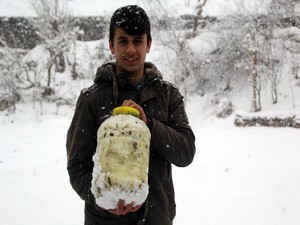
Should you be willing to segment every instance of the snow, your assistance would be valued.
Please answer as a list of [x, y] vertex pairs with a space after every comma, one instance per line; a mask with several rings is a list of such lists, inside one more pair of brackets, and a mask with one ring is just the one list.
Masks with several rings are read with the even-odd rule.
[[[300, 155], [299, 151], [300, 141], [298, 129], [288, 128], [238, 128], [233, 126], [232, 117], [225, 120], [210, 117], [204, 120], [195, 99], [190, 99], [187, 106], [188, 115], [196, 137], [197, 152], [193, 163], [185, 168], [173, 168], [177, 207], [177, 214], [174, 224], [235, 225], [294, 225], [300, 223], [300, 196], [297, 192], [300, 188]], [[18, 113], [11, 117], [1, 114], [0, 128], [0, 199], [1, 203], [0, 210], [0, 224], [19, 225], [45, 224], [70, 225], [83, 224], [83, 202], [72, 189], [67, 175], [65, 142], [67, 129], [71, 121], [71, 113], [65, 115], [65, 110], [60, 110], [58, 115], [49, 113], [37, 119], [33, 111]]]
[[38, 122], [33, 120], [24, 121], [20, 120], [16, 123], [9, 124], [5, 125], [1, 123], [1, 129], [0, 172], [1, 179], [0, 184], [0, 199], [1, 203], [0, 210], [1, 215], [0, 224], [16, 224], [77, 224], [79, 220], [70, 215], [80, 215], [79, 211], [83, 210], [82, 202], [75, 194], [68, 181], [66, 166], [66, 152], [64, 148], [65, 142], [65, 130], [70, 121], [67, 117], [61, 118], [55, 116], [53, 117], [45, 118], [44, 122]]
[[[299, 131], [291, 128], [278, 129], [258, 128], [238, 128], [227, 126], [203, 126], [195, 129], [197, 136], [197, 153], [194, 163], [189, 167], [183, 170], [176, 170], [175, 185], [180, 203], [178, 207], [179, 215], [175, 224], [202, 224], [212, 225], [216, 224], [247, 225], [266, 225], [299, 224], [300, 197], [296, 194], [300, 187], [299, 156]], [[184, 174], [191, 174], [187, 178]], [[186, 184], [192, 182], [187, 188]]]
[[[187, 112], [196, 137], [196, 146], [197, 150], [194, 161], [191, 165], [185, 168], [173, 167], [173, 171], [177, 208], [177, 213], [174, 224], [200, 225], [293, 225], [300, 224], [300, 197], [298, 193], [300, 189], [300, 147], [299, 129], [289, 128], [276, 128], [256, 127], [240, 128], [233, 125], [234, 115], [224, 119], [219, 119], [212, 115], [206, 99], [198, 96], [190, 96], [186, 101]], [[83, 202], [70, 185], [66, 167], [66, 151], [65, 146], [67, 129], [71, 121], [74, 109], [69, 107], [57, 107], [45, 103], [41, 106], [36, 105], [34, 111], [31, 104], [24, 104], [17, 107], [17, 111], [13, 115], [8, 115], [4, 112], [0, 112], [0, 203], [0, 225], [78, 225], [83, 224]], [[290, 84], [282, 84], [279, 95], [280, 99], [278, 104], [274, 105], [263, 102], [264, 115], [300, 114], [300, 87], [294, 87], [295, 105], [286, 96], [291, 94]], [[75, 13], [90, 15], [99, 14], [105, 11], [109, 13], [119, 5], [127, 4], [129, 1], [96, 1], [88, 0], [71, 0], [71, 4]], [[16, 15], [33, 16], [25, 0], [18, 0], [12, 1], [0, 0], [0, 16], [11, 16]], [[242, 93], [238, 93], [233, 101], [235, 106], [242, 110], [247, 111], [251, 100], [244, 96], [249, 95], [248, 89]], [[212, 4], [210, 10], [217, 14], [224, 5], [231, 7], [232, 1], [224, 0], [217, 4]], [[155, 59], [156, 52], [152, 52], [149, 59]], [[263, 92], [263, 100], [269, 98], [268, 94]], [[169, 69], [163, 65], [159, 70], [164, 71]], [[186, 3], [190, 1], [186, 0], [178, 2]], [[151, 50], [155, 51], [155, 44]], [[83, 85], [88, 86], [89, 82]]]

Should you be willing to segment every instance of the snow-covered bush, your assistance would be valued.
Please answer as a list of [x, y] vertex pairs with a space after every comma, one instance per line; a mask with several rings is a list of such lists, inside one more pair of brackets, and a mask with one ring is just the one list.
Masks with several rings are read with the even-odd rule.
[[220, 97], [220, 98], [215, 96], [211, 101], [211, 106], [213, 109], [213, 114], [215, 115], [219, 118], [225, 118], [232, 114], [233, 112], [233, 105], [231, 100], [227, 97]]
[[0, 109], [1, 111], [5, 110], [14, 111], [15, 105], [21, 98], [20, 90], [26, 81], [22, 79], [21, 75], [24, 69], [23, 65], [21, 64], [20, 59], [22, 58], [26, 51], [21, 49], [15, 49], [9, 48], [2, 42], [5, 47], [0, 47]]

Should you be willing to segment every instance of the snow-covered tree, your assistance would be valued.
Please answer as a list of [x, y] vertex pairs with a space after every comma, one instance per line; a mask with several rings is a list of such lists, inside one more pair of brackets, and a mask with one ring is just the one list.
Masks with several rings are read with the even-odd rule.
[[300, 79], [300, 63], [299, 59], [300, 55], [300, 29], [295, 27], [292, 28], [294, 29], [290, 29], [290, 31], [288, 35], [289, 41], [289, 45], [287, 48], [291, 55], [292, 73], [295, 79]]
[[182, 29], [172, 29], [164, 31], [160, 31], [160, 36], [157, 36], [157, 40], [159, 41], [159, 45], [163, 46], [164, 50], [164, 56], [160, 57], [167, 57], [169, 68], [172, 75], [173, 82], [177, 85], [182, 93], [186, 96], [188, 89], [188, 83], [193, 80], [192, 77], [192, 67], [193, 61], [192, 63], [193, 58], [191, 49], [189, 47], [188, 43], [189, 39], [186, 37], [188, 34], [186, 30]]
[[24, 84], [26, 81], [22, 79], [21, 74], [22, 76], [23, 66], [21, 63], [22, 58], [26, 52], [26, 50], [9, 48], [4, 42], [0, 40], [3, 47], [0, 47], [0, 109], [1, 111], [5, 110], [9, 110], [10, 112], [14, 111], [16, 102], [17, 103], [21, 98], [20, 88], [27, 88]]
[[291, 27], [287, 33], [287, 38], [289, 41], [287, 48], [287, 49], [291, 55], [292, 73], [296, 80], [300, 78], [300, 64], [299, 60], [300, 54], [300, 20], [296, 13], [296, 6], [300, 7], [300, 1], [298, 0], [272, 0], [271, 3], [270, 11], [274, 11], [281, 15], [282, 15], [280, 22], [281, 22], [282, 26], [289, 27]]
[[226, 95], [230, 93], [234, 88], [232, 82], [237, 80], [239, 84], [241, 80], [246, 80], [242, 77], [245, 77], [245, 70], [242, 64], [242, 60], [244, 56], [245, 52], [242, 42], [244, 37], [243, 28], [245, 21], [244, 17], [238, 17], [230, 16], [221, 20], [215, 25], [208, 30], [216, 34], [216, 39], [215, 37], [217, 43], [215, 49], [205, 56], [208, 59], [206, 65], [202, 71], [202, 73], [205, 73], [208, 81], [207, 84], [209, 87], [215, 85], [215, 90], [220, 94]]
[[[154, 29], [158, 30], [155, 37], [159, 45], [163, 47], [165, 52], [162, 57], [169, 59], [169, 72], [172, 76], [173, 81], [178, 87], [185, 97], [187, 93], [196, 89], [195, 78], [198, 74], [198, 67], [200, 60], [195, 53], [197, 50], [192, 48], [190, 44], [192, 39], [197, 35], [197, 32], [200, 18], [202, 18], [202, 9], [207, 1], [198, 0], [197, 8], [195, 8], [195, 15], [185, 15], [177, 16], [175, 12], [177, 9], [165, 7], [164, 1], [160, 0], [153, 0], [150, 2], [153, 9], [159, 8], [159, 14], [155, 16], [153, 12], [152, 17], [152, 21], [160, 21], [164, 26], [164, 30], [160, 27], [156, 27], [154, 22]], [[186, 1], [185, 4], [189, 5], [190, 1]], [[189, 19], [187, 20], [182, 17], [186, 16]]]
[[261, 111], [262, 108], [261, 103], [262, 75], [260, 72], [260, 67], [263, 63], [262, 55], [260, 51], [261, 43], [261, 38], [260, 34], [257, 29], [257, 28], [253, 23], [252, 19], [251, 18], [249, 22], [246, 26], [246, 30], [247, 30], [243, 43], [244, 49], [246, 53], [244, 59], [245, 65], [249, 75], [249, 84], [251, 85], [252, 89], [252, 102], [251, 111], [255, 112], [260, 111]]
[[266, 43], [265, 48], [266, 51], [264, 57], [265, 55], [265, 62], [266, 70], [264, 71], [266, 76], [270, 83], [271, 91], [272, 103], [275, 104], [278, 102], [278, 86], [280, 83], [281, 74], [281, 70], [283, 65], [283, 60], [282, 56], [284, 56], [285, 52], [280, 50], [281, 42], [278, 40], [270, 40], [270, 41]]
[[38, 34], [42, 41], [48, 51], [48, 62], [46, 66], [47, 72], [47, 84], [48, 94], [52, 94], [54, 90], [51, 87], [51, 82], [56, 72], [63, 72], [68, 64], [65, 63], [69, 62], [72, 68], [73, 78], [75, 79], [77, 78], [76, 69], [76, 54], [73, 53], [73, 60], [67, 60], [67, 53], [72, 49], [71, 46], [74, 45], [73, 49], [76, 51], [75, 43], [76, 41], [76, 37], [78, 34], [77, 30], [71, 29], [70, 24], [70, 17], [67, 6], [67, 0], [32, 0], [32, 5], [34, 9], [38, 16], [38, 18], [31, 20], [33, 25], [37, 28]]
[[270, 84], [271, 90], [272, 103], [275, 104], [278, 102], [278, 86], [280, 82], [281, 75], [281, 71], [283, 64], [286, 52], [284, 47], [286, 40], [280, 36], [277, 35], [279, 29], [281, 29], [280, 21], [284, 18], [283, 14], [277, 6], [276, 0], [272, 0], [270, 4], [267, 12], [263, 22], [264, 24], [264, 28], [261, 32], [263, 37], [263, 44], [261, 48], [261, 51], [264, 57], [264, 62], [265, 68], [264, 72]]

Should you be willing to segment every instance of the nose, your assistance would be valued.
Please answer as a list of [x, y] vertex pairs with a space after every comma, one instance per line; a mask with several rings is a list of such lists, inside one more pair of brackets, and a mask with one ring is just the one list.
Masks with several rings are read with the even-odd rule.
[[126, 49], [126, 53], [131, 55], [135, 53], [136, 51], [134, 44], [131, 42], [129, 42]]

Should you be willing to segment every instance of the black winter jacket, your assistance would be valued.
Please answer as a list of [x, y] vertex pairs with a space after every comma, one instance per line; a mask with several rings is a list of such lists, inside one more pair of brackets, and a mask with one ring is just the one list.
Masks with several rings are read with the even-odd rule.
[[[78, 99], [74, 116], [67, 135], [67, 142], [68, 170], [72, 187], [85, 202], [85, 225], [125, 224], [171, 225], [175, 215], [175, 200], [172, 176], [171, 164], [182, 167], [189, 165], [192, 161], [195, 153], [195, 137], [189, 125], [184, 106], [183, 98], [176, 87], [165, 81], [163, 81], [160, 73], [154, 65], [150, 63], [145, 63], [145, 80], [140, 86], [134, 87], [128, 82], [125, 75], [115, 76], [115, 64], [107, 63], [98, 68], [94, 85], [82, 91]], [[96, 150], [97, 141], [96, 138], [98, 129], [106, 115], [110, 115], [114, 107], [120, 106], [125, 99], [131, 99], [138, 103], [143, 109], [148, 119], [147, 125], [149, 126], [151, 133], [151, 137], [148, 184], [149, 184], [149, 193], [143, 208], [137, 213], [130, 213], [124, 216], [117, 216], [109, 213], [101, 209], [96, 205], [94, 197], [91, 192], [91, 185], [93, 165], [92, 157]]]

